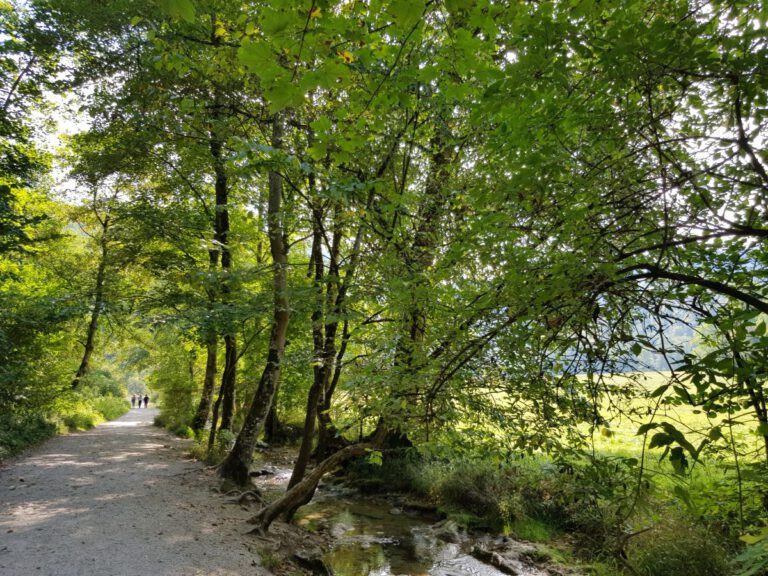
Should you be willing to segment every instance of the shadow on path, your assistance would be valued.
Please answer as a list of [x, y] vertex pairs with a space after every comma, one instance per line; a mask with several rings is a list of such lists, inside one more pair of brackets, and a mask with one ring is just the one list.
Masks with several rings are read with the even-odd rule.
[[157, 409], [133, 409], [121, 418], [101, 425], [87, 432], [57, 437], [0, 470], [0, 574], [17, 576], [36, 575], [67, 576], [72, 575], [159, 576], [267, 574], [263, 569], [254, 566], [255, 556], [247, 549], [247, 540], [240, 535], [248, 529], [244, 522], [250, 513], [228, 503], [209, 488], [214, 485], [211, 471], [183, 455], [189, 441], [183, 441], [152, 425]]

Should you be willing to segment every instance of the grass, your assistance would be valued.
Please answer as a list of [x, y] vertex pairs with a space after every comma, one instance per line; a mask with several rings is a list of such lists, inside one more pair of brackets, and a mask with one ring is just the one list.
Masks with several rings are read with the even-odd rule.
[[557, 533], [552, 526], [539, 519], [531, 518], [516, 518], [504, 526], [504, 533], [507, 535], [513, 535], [518, 539], [526, 540], [531, 542], [544, 543], [552, 541]]
[[[606, 425], [591, 431], [586, 424], [580, 431], [588, 440], [586, 455], [562, 453], [556, 457], [536, 452], [518, 459], [514, 449], [505, 457], [497, 450], [465, 450], [463, 457], [441, 453], [421, 458], [384, 459], [383, 468], [362, 464], [354, 470], [359, 484], [366, 485], [366, 478], [387, 486], [412, 491], [440, 506], [454, 520], [467, 527], [498, 530], [527, 541], [550, 543], [556, 551], [566, 539], [595, 575], [606, 576], [632, 572], [642, 576], [662, 576], [676, 574], [719, 576], [729, 573], [728, 559], [741, 549], [738, 539], [746, 526], [758, 526], [765, 513], [761, 500], [767, 488], [760, 438], [752, 433], [749, 410], [733, 415], [733, 421], [746, 423], [729, 427], [727, 415], [708, 414], [697, 408], [652, 397], [652, 392], [669, 383], [669, 373], [617, 375], [606, 385], [617, 388], [633, 387], [643, 393], [630, 400], [617, 396], [603, 406], [603, 413], [614, 415]], [[664, 446], [650, 449], [650, 440], [665, 424], [675, 426], [693, 446], [705, 445], [697, 461], [687, 452], [688, 466], [683, 475], [672, 466]], [[638, 427], [652, 420], [660, 426], [638, 435]], [[474, 423], [456, 436], [461, 440], [483, 424]], [[740, 453], [739, 470], [735, 469], [734, 445]], [[717, 438], [708, 434], [718, 425], [723, 434]], [[627, 562], [632, 569], [621, 568]]]

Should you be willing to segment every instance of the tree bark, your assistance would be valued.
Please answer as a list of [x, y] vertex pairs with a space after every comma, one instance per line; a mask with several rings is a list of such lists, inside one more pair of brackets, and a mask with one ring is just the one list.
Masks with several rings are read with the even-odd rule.
[[351, 445], [336, 452], [316, 466], [303, 480], [290, 489], [280, 498], [271, 504], [261, 509], [258, 514], [249, 519], [249, 523], [258, 525], [255, 531], [263, 533], [267, 532], [272, 522], [280, 517], [289, 522], [297, 509], [310, 501], [321, 478], [328, 472], [336, 468], [347, 461], [355, 457], [360, 456], [375, 448], [375, 444], [371, 443]]
[[[415, 358], [421, 354], [427, 328], [427, 311], [422, 294], [428, 287], [427, 272], [434, 266], [441, 220], [450, 200], [445, 188], [450, 179], [453, 166], [459, 155], [447, 141], [442, 128], [438, 127], [430, 142], [430, 167], [425, 184], [424, 197], [417, 214], [418, 220], [411, 244], [402, 250], [400, 254], [411, 289], [410, 302], [402, 320], [402, 335], [396, 347], [394, 362], [399, 381], [408, 380], [419, 370], [414, 365]], [[389, 447], [406, 447], [412, 445], [401, 425], [396, 424], [396, 428], [387, 430], [383, 445]], [[394, 389], [393, 393], [397, 398], [405, 400], [407, 405], [400, 415], [401, 423], [409, 418], [408, 411], [414, 394], [418, 395], [421, 391], [417, 388], [413, 390]], [[386, 421], [382, 418], [377, 425], [377, 434]]]
[[[209, 145], [215, 179], [215, 196], [214, 235], [215, 247], [221, 254], [222, 279], [220, 285], [221, 300], [225, 306], [231, 306], [231, 283], [232, 255], [229, 240], [230, 229], [229, 200], [229, 187], [223, 152], [225, 139], [220, 132], [219, 121], [222, 115], [221, 88], [214, 85], [213, 104], [211, 116], [212, 120], [209, 135]], [[227, 323], [224, 333], [225, 353], [225, 367], [222, 377], [221, 398], [222, 414], [221, 429], [231, 429], [234, 416], [237, 356], [237, 341], [232, 327]], [[211, 18], [211, 40], [214, 46], [220, 46], [221, 38], [216, 33], [216, 18]]]
[[[275, 390], [279, 381], [289, 319], [289, 311], [287, 293], [287, 245], [285, 241], [282, 220], [282, 194], [283, 188], [282, 175], [274, 168], [269, 174], [269, 195], [267, 211], [268, 234], [272, 258], [273, 284], [273, 321], [266, 364], [243, 426], [238, 436], [234, 447], [219, 469], [219, 475], [240, 485], [247, 485], [249, 478], [248, 474], [258, 436], [264, 426], [264, 422], [272, 404]], [[283, 139], [283, 119], [281, 114], [276, 114], [273, 120], [271, 145], [276, 150], [281, 150]]]
[[100, 256], [97, 273], [94, 296], [94, 302], [88, 327], [87, 332], [83, 355], [79, 367], [71, 384], [71, 388], [76, 389], [79, 385], [82, 379], [88, 372], [92, 355], [95, 348], [95, 339], [98, 327], [98, 321], [105, 304], [104, 287], [106, 275], [106, 269], [108, 253], [108, 234], [110, 218], [107, 214], [101, 222], [102, 230], [100, 241]]
[[237, 346], [235, 337], [228, 334], [224, 336], [225, 350], [225, 365], [222, 377], [222, 416], [220, 429], [232, 430], [234, 415], [236, 387], [237, 355]]
[[217, 338], [215, 332], [207, 337], [206, 348], [206, 366], [202, 393], [201, 394], [200, 401], [191, 425], [192, 430], [197, 434], [203, 430], [208, 420], [213, 398], [217, 365]]
[[219, 420], [219, 414], [222, 398], [222, 391], [220, 386], [217, 398], [213, 406], [210, 431], [208, 441], [207, 452], [209, 457], [215, 445], [217, 429]]
[[266, 443], [270, 444], [278, 442], [281, 434], [281, 427], [282, 427], [277, 409], [277, 404], [276, 400], [279, 396], [279, 384], [275, 391], [272, 405], [267, 415], [264, 427], [264, 439]]
[[342, 368], [342, 361], [345, 354], [350, 336], [348, 321], [344, 320], [341, 345], [335, 359], [334, 373], [323, 393], [318, 411], [318, 440], [315, 455], [315, 460], [322, 460], [343, 446], [347, 442], [340, 437], [338, 431], [333, 422], [329, 413], [331, 408], [333, 395], [340, 379]]

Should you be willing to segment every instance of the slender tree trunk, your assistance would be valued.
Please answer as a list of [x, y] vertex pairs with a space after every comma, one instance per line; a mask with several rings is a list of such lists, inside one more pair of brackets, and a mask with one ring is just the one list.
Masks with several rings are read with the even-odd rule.
[[217, 366], [217, 338], [214, 332], [207, 338], [206, 347], [206, 365], [203, 388], [199, 404], [192, 422], [191, 427], [196, 434], [202, 431], [207, 423], [213, 399]]
[[338, 451], [318, 464], [303, 480], [292, 487], [280, 498], [271, 504], [263, 508], [253, 517], [248, 522], [259, 525], [255, 531], [263, 533], [267, 532], [273, 521], [280, 517], [289, 522], [297, 509], [310, 501], [320, 480], [324, 475], [351, 459], [362, 455], [375, 448], [375, 444], [371, 443], [351, 445]]
[[312, 316], [313, 354], [313, 381], [308, 393], [302, 439], [298, 455], [288, 485], [289, 490], [303, 479], [310, 458], [313, 444], [318, 405], [321, 398], [321, 394], [325, 387], [326, 362], [325, 355], [325, 332], [323, 324], [324, 312], [324, 267], [322, 249], [322, 231], [321, 224], [322, 214], [319, 206], [313, 206], [313, 238], [311, 256], [311, 260], [314, 265], [314, 279], [313, 286], [315, 293], [315, 304]]
[[323, 393], [318, 411], [318, 440], [315, 452], [315, 459], [320, 461], [328, 457], [335, 451], [341, 448], [346, 441], [340, 437], [337, 429], [333, 423], [329, 412], [331, 408], [333, 395], [340, 379], [342, 368], [342, 361], [345, 354], [350, 336], [348, 321], [344, 320], [341, 345], [337, 354], [332, 378]]
[[94, 296], [94, 301], [90, 321], [88, 326], [84, 350], [80, 365], [71, 384], [71, 389], [76, 389], [79, 385], [81, 380], [88, 372], [92, 355], [95, 348], [95, 339], [98, 327], [98, 321], [105, 304], [104, 289], [108, 251], [108, 234], [110, 218], [107, 214], [101, 223], [102, 227], [102, 231], [100, 241], [100, 257], [98, 266]]
[[[396, 427], [388, 430], [382, 443], [385, 447], [404, 447], [412, 445], [401, 425], [410, 418], [411, 398], [421, 392], [410, 383], [418, 368], [414, 368], [415, 359], [421, 354], [427, 326], [427, 310], [423, 296], [428, 289], [428, 280], [425, 274], [431, 269], [435, 262], [441, 218], [445, 213], [449, 198], [445, 188], [451, 177], [452, 167], [458, 156], [453, 147], [447, 144], [443, 133], [439, 127], [430, 142], [430, 168], [425, 184], [424, 197], [417, 214], [418, 221], [411, 245], [400, 253], [411, 290], [411, 301], [403, 316], [403, 335], [398, 342], [395, 354], [395, 366], [400, 386], [392, 392], [398, 398], [406, 401], [406, 407], [393, 420], [400, 420]], [[377, 434], [382, 434], [382, 426], [391, 426], [382, 417], [377, 425]]]
[[[206, 366], [203, 387], [200, 399], [191, 427], [196, 434], [202, 431], [207, 423], [213, 399], [217, 369], [218, 339], [214, 326], [208, 326], [206, 341]], [[213, 277], [218, 266], [219, 252], [217, 248], [209, 249], [209, 271]], [[217, 291], [215, 285], [208, 289], [208, 308], [211, 313], [215, 304]]]
[[222, 398], [222, 391], [220, 386], [219, 391], [213, 406], [211, 418], [211, 424], [207, 447], [208, 455], [212, 450], [216, 441], [216, 436], [219, 419], [219, 415]]
[[[232, 255], [229, 240], [230, 229], [229, 200], [229, 188], [223, 152], [224, 141], [219, 133], [217, 124], [221, 116], [221, 98], [218, 87], [214, 92], [214, 99], [212, 115], [212, 123], [209, 136], [209, 144], [215, 178], [215, 196], [216, 206], [214, 220], [214, 237], [216, 248], [221, 254], [222, 279], [219, 287], [222, 301], [227, 306], [231, 306], [231, 283]], [[234, 416], [236, 384], [237, 342], [232, 326], [227, 325], [224, 331], [225, 357], [225, 366], [222, 376], [221, 395], [221, 429], [231, 429]], [[216, 46], [220, 43], [220, 38], [212, 31], [212, 40]]]
[[[266, 364], [257, 389], [244, 423], [232, 450], [219, 469], [220, 476], [241, 485], [246, 485], [250, 479], [248, 475], [257, 438], [263, 427], [265, 419], [271, 407], [275, 390], [279, 381], [289, 319], [289, 311], [287, 295], [287, 245], [285, 241], [282, 220], [282, 193], [283, 187], [282, 176], [276, 169], [269, 172], [269, 195], [267, 211], [268, 234], [273, 264], [273, 321]], [[281, 150], [283, 139], [283, 120], [281, 114], [276, 114], [273, 120], [271, 145], [276, 150]]]
[[237, 364], [237, 347], [235, 337], [231, 335], [224, 335], [225, 349], [225, 364], [224, 371], [222, 375], [222, 410], [221, 429], [232, 430], [232, 425], [234, 416], [236, 376]]
[[264, 439], [268, 444], [277, 443], [281, 433], [281, 424], [278, 413], [276, 400], [279, 396], [279, 383], [275, 391], [272, 405], [267, 415], [264, 427]]

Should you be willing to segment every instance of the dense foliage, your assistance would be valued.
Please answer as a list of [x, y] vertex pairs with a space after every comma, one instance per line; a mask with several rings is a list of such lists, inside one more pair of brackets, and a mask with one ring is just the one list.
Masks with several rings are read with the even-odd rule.
[[[0, 71], [2, 82], [0, 181], [0, 397], [13, 423], [19, 415], [48, 413], [76, 401], [110, 413], [99, 397], [122, 397], [126, 389], [105, 387], [106, 371], [132, 376], [130, 391], [154, 390], [170, 429], [200, 437], [202, 451], [222, 459], [221, 476], [245, 484], [257, 439], [301, 438], [290, 492], [258, 515], [263, 530], [310, 499], [321, 474], [351, 457], [407, 446], [428, 463], [483, 461], [493, 500], [472, 511], [508, 527], [524, 516], [546, 521], [546, 513], [520, 499], [558, 494], [558, 528], [605, 535], [595, 547], [621, 559], [632, 550], [640, 573], [676, 573], [640, 536], [649, 524], [663, 534], [688, 525], [692, 544], [717, 531], [724, 544], [717, 565], [745, 538], [744, 573], [764, 568], [768, 448], [767, 278], [768, 154], [764, 148], [768, 105], [767, 8], [747, 0], [673, 0], [505, 2], [490, 0], [249, 1], [197, 0], [32, 1], [0, 2]], [[46, 174], [46, 156], [34, 147], [37, 116], [55, 92], [77, 100], [89, 124], [57, 157], [77, 191], [64, 195], [62, 169]], [[663, 506], [687, 508], [676, 529], [637, 504], [653, 482]], [[612, 453], [599, 444], [627, 423], [640, 440], [638, 450]], [[533, 480], [511, 464], [522, 456], [545, 459], [558, 473]], [[696, 471], [708, 462], [725, 463], [722, 486], [697, 486]], [[668, 374], [653, 386], [643, 383], [649, 363]], [[451, 471], [432, 497], [451, 502]]]

